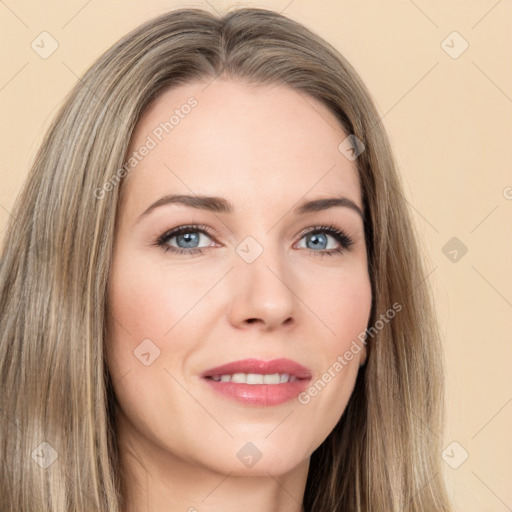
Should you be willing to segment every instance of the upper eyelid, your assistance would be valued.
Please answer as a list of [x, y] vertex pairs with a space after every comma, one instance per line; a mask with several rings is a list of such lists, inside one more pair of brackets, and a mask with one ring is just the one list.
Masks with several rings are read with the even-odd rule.
[[195, 231], [204, 233], [213, 238], [214, 238], [213, 229], [203, 225], [197, 224], [183, 224], [185, 225], [178, 226], [165, 231], [163, 234], [158, 237], [158, 241], [173, 237], [183, 232], [190, 231]]

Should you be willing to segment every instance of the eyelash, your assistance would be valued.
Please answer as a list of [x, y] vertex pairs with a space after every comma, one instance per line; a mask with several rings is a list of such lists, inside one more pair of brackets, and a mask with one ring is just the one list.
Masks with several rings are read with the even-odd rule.
[[[170, 230], [161, 235], [153, 245], [155, 245], [163, 249], [166, 254], [168, 250], [176, 254], [203, 254], [206, 248], [194, 248], [186, 249], [169, 246], [167, 243], [170, 239], [184, 233], [196, 232], [205, 234], [215, 240], [213, 234], [213, 230], [207, 226], [198, 224], [184, 225]], [[331, 235], [340, 243], [340, 247], [328, 250], [316, 251], [309, 249], [310, 254], [315, 257], [318, 256], [333, 256], [339, 254], [349, 249], [354, 242], [351, 238], [342, 231], [338, 230], [335, 225], [329, 224], [328, 225], [316, 226], [301, 233], [300, 240], [309, 234], [325, 232]]]

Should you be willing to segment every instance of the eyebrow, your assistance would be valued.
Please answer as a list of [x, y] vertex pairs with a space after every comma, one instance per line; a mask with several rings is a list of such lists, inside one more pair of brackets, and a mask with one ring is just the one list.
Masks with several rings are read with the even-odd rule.
[[[166, 195], [153, 203], [138, 217], [137, 222], [156, 208], [166, 205], [173, 204], [178, 204], [197, 209], [200, 209], [217, 213], [229, 214], [234, 212], [234, 205], [225, 199], [220, 197], [203, 196], [195, 195]], [[364, 221], [364, 212], [355, 202], [348, 198], [344, 197], [332, 197], [306, 201], [301, 203], [292, 210], [294, 214], [299, 215], [326, 210], [335, 207], [347, 207], [357, 212]]]

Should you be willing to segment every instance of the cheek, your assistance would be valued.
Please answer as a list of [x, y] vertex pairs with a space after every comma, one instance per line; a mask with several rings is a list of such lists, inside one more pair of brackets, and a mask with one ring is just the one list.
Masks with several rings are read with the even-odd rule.
[[332, 356], [339, 351], [348, 347], [353, 339], [366, 329], [370, 314], [372, 298], [371, 284], [368, 273], [363, 265], [358, 264], [353, 266], [340, 269], [338, 273], [320, 273], [310, 274], [304, 287], [304, 293], [307, 298], [307, 303], [311, 310], [318, 318], [317, 324], [322, 333], [320, 337], [323, 341], [325, 351]]
[[341, 270], [335, 280], [331, 275], [323, 278], [317, 274], [309, 283], [308, 302], [313, 305], [312, 310], [321, 321], [315, 323], [324, 334], [317, 336], [318, 343], [316, 347], [319, 365], [318, 370], [309, 387], [299, 397], [299, 403], [308, 410], [313, 418], [312, 430], [319, 442], [325, 438], [336, 424], [344, 411], [352, 393], [360, 366], [364, 362], [366, 350], [360, 335], [367, 329], [371, 309], [372, 293], [370, 279], [362, 264], [349, 269]]
[[109, 304], [113, 319], [114, 330], [120, 335], [113, 338], [129, 338], [140, 343], [141, 339], [148, 338], [162, 341], [168, 341], [170, 330], [191, 310], [198, 298], [198, 293], [202, 285], [194, 280], [186, 269], [168, 268], [150, 264], [146, 261], [137, 262], [137, 257], [117, 259], [113, 267], [109, 292]]
[[206, 271], [193, 270], [194, 265], [170, 265], [160, 259], [156, 261], [128, 249], [118, 253], [113, 262], [109, 285], [109, 306], [107, 355], [108, 365], [114, 381], [120, 379], [130, 371], [129, 380], [138, 379], [145, 388], [162, 389], [162, 381], [168, 386], [169, 375], [163, 370], [176, 374], [182, 374], [188, 360], [195, 351], [203, 338], [200, 334], [205, 329], [212, 316], [205, 315], [204, 297], [217, 278], [215, 272], [213, 277]]
[[[153, 370], [160, 365], [165, 357], [165, 335], [177, 321], [172, 313], [178, 308], [178, 300], [175, 293], [165, 293], [167, 286], [163, 285], [161, 277], [148, 265], [138, 264], [136, 258], [124, 256], [115, 259], [111, 271], [108, 302], [109, 306], [107, 355], [109, 368], [115, 381], [128, 372], [132, 375], [145, 370]], [[152, 372], [146, 371], [146, 377], [140, 380], [148, 384], [147, 374]], [[143, 366], [150, 362], [150, 367]], [[172, 288], [172, 282], [168, 285]], [[174, 304], [168, 302], [174, 300]]]
[[[124, 414], [137, 429], [149, 436], [154, 436], [153, 441], [158, 443], [167, 436], [179, 438], [181, 430], [186, 429], [174, 415], [176, 410], [181, 411], [182, 417], [186, 419], [194, 404], [173, 378], [175, 374], [181, 382], [181, 365], [196, 348], [194, 339], [187, 328], [186, 313], [197, 300], [198, 290], [194, 288], [187, 273], [151, 265], [138, 259], [136, 254], [127, 254], [113, 261], [109, 287], [109, 308], [107, 354], [107, 364], [113, 380], [118, 403]], [[160, 424], [165, 425], [166, 432], [157, 432]]]
[[[366, 358], [366, 347], [364, 343], [364, 334], [368, 326], [371, 311], [372, 293], [370, 279], [366, 272], [354, 273], [341, 280], [342, 285], [331, 290], [331, 300], [326, 300], [325, 307], [325, 318], [334, 334], [324, 337], [324, 352], [327, 358], [323, 381], [336, 382], [333, 387], [342, 388], [343, 392], [352, 387], [355, 382], [360, 365], [364, 363]], [[344, 402], [348, 401], [348, 396], [341, 398]]]

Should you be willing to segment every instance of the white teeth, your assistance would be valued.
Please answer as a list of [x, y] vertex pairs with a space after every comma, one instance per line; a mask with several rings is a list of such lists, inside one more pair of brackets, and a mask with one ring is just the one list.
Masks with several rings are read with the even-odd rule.
[[247, 374], [245, 377], [245, 383], [248, 384], [263, 384], [264, 382], [264, 376], [261, 374]]
[[[278, 384], [281, 382], [280, 379], [280, 375], [278, 374], [271, 374], [267, 375], [264, 375], [263, 378], [263, 382], [266, 384]], [[287, 380], [284, 380], [284, 382], [287, 382]]]
[[271, 384], [269, 385], [292, 382], [297, 381], [297, 378], [288, 374], [280, 374], [278, 373], [272, 374], [237, 373], [232, 375], [227, 374], [214, 376], [211, 378], [215, 381], [241, 383], [254, 385], [255, 384]]

